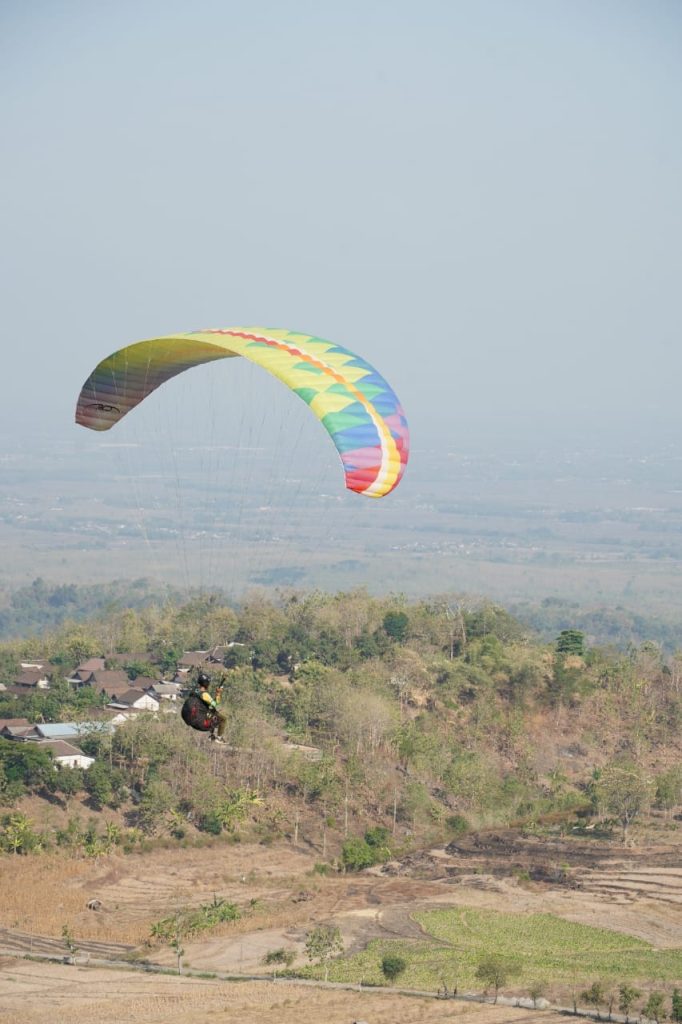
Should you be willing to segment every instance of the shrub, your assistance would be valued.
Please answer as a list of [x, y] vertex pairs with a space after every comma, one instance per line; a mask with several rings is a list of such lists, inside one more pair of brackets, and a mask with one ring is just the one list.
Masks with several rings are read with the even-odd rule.
[[222, 823], [219, 815], [215, 812], [210, 812], [202, 817], [198, 822], [198, 826], [200, 830], [213, 835], [220, 835], [222, 831]]
[[277, 965], [282, 964], [288, 967], [292, 964], [296, 956], [295, 952], [282, 947], [267, 952], [262, 961], [265, 965]]
[[341, 852], [341, 859], [345, 869], [352, 871], [358, 871], [375, 864], [375, 854], [374, 850], [365, 840], [358, 837], [353, 837], [346, 840], [343, 844]]
[[448, 829], [456, 838], [464, 835], [471, 829], [468, 821], [463, 815], [457, 814], [449, 816], [446, 820], [446, 825]]
[[381, 969], [384, 976], [389, 982], [395, 981], [405, 970], [407, 966], [407, 962], [401, 956], [394, 954], [385, 954], [381, 961]]

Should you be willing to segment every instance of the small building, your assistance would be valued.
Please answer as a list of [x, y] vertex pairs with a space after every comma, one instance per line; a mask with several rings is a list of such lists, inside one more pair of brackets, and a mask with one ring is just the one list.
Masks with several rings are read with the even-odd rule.
[[101, 657], [92, 657], [80, 663], [76, 670], [78, 672], [85, 672], [87, 673], [104, 670], [106, 666], [105, 658]]
[[94, 657], [81, 662], [72, 674], [68, 679], [69, 682], [77, 686], [85, 684], [93, 672], [101, 671], [105, 669], [105, 658]]
[[[149, 693], [158, 700], [172, 701], [176, 701], [180, 695], [181, 687], [179, 683], [171, 682], [154, 682], [152, 685], [145, 688], [145, 692]], [[136, 689], [140, 680], [136, 680]]]
[[0, 718], [0, 735], [5, 727], [15, 727], [30, 726], [31, 724], [28, 719], [19, 717], [20, 718]]
[[25, 691], [36, 690], [48, 690], [50, 687], [50, 679], [44, 670], [40, 669], [23, 669], [19, 676], [14, 679], [14, 687], [19, 688]]
[[108, 707], [124, 710], [129, 709], [148, 711], [159, 711], [160, 701], [149, 693], [131, 688], [117, 695], [113, 700], [109, 702]]
[[73, 722], [67, 722], [65, 723], [42, 723], [35, 725], [36, 737], [40, 740], [51, 740], [62, 739], [67, 740], [76, 739], [79, 735], [79, 727], [77, 723]]
[[122, 670], [106, 670], [105, 669], [92, 671], [84, 681], [84, 685], [90, 686], [98, 692], [110, 696], [116, 695], [121, 692], [130, 688], [131, 684], [130, 680], [126, 672]]
[[200, 669], [208, 664], [209, 658], [209, 651], [192, 651], [184, 652], [182, 656], [178, 661], [177, 666], [178, 673], [185, 675], [194, 669]]
[[44, 740], [39, 743], [40, 747], [50, 750], [56, 764], [62, 767], [87, 769], [94, 763], [95, 759], [84, 754], [81, 749], [63, 740], [57, 739], [55, 740]]
[[5, 725], [0, 731], [0, 736], [5, 739], [21, 741], [22, 742], [37, 739], [37, 734], [34, 725], [28, 723], [24, 725]]
[[135, 679], [129, 682], [129, 686], [135, 689], [139, 689], [144, 691], [148, 691], [157, 684], [161, 682], [161, 680], [147, 676], [137, 676]]
[[32, 669], [47, 672], [53, 668], [48, 658], [42, 658], [28, 659], [29, 658], [20, 661], [20, 667], [23, 669]]

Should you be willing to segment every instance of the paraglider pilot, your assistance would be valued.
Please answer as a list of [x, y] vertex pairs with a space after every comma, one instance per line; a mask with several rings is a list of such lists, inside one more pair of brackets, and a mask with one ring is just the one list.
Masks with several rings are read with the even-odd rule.
[[198, 693], [199, 698], [204, 702], [213, 714], [217, 723], [216, 729], [211, 734], [211, 740], [224, 745], [225, 741], [223, 737], [227, 722], [227, 718], [225, 714], [211, 695], [209, 688], [210, 682], [208, 677], [205, 673], [201, 673], [197, 679]]

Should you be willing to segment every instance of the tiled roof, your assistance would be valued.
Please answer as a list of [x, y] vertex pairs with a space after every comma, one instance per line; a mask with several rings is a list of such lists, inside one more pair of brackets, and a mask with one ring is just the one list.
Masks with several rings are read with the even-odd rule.
[[65, 741], [58, 739], [53, 740], [46, 740], [39, 743], [39, 746], [49, 749], [52, 753], [54, 757], [67, 757], [77, 756], [86, 757], [83, 751], [79, 748]]
[[101, 657], [93, 657], [84, 661], [78, 665], [76, 671], [79, 672], [84, 671], [91, 672], [105, 669], [105, 659]]

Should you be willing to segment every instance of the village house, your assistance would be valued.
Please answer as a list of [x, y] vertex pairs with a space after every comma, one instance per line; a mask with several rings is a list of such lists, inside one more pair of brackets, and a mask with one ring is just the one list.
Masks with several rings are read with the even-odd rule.
[[33, 740], [37, 738], [34, 725], [30, 724], [26, 726], [6, 726], [0, 734], [5, 739], [24, 741]]
[[109, 697], [113, 697], [130, 688], [131, 684], [130, 680], [126, 672], [122, 670], [106, 670], [105, 669], [92, 671], [84, 681], [82, 685], [91, 686], [96, 692], [104, 694]]
[[54, 740], [58, 739], [69, 740], [76, 739], [79, 735], [79, 727], [77, 723], [73, 722], [65, 722], [63, 723], [45, 723], [35, 724], [34, 729], [36, 734], [35, 738], [39, 740]]
[[128, 684], [133, 688], [145, 691], [150, 691], [156, 684], [161, 682], [161, 680], [146, 676], [138, 676]]
[[[173, 702], [177, 700], [182, 688], [179, 683], [161, 681], [163, 682], [154, 682], [151, 686], [145, 687], [145, 691], [157, 699]], [[136, 689], [139, 685], [139, 678], [135, 683]]]
[[31, 722], [26, 718], [0, 718], [0, 735], [2, 735], [2, 731], [7, 727], [12, 728], [19, 728], [23, 726], [31, 725]]
[[45, 671], [45, 672], [50, 671], [53, 667], [48, 658], [37, 658], [33, 659], [20, 660], [20, 667], [23, 669], [31, 669]]
[[41, 741], [38, 745], [42, 748], [50, 750], [56, 764], [62, 767], [77, 768], [87, 769], [94, 763], [95, 759], [84, 754], [81, 749], [61, 739]]
[[105, 658], [94, 657], [86, 660], [79, 664], [77, 668], [68, 679], [69, 682], [77, 686], [86, 683], [91, 674], [105, 669]]
[[0, 737], [4, 739], [10, 739], [23, 741], [31, 737], [30, 733], [34, 732], [34, 726], [25, 718], [6, 718], [0, 720]]
[[36, 690], [48, 690], [50, 687], [50, 680], [46, 672], [42, 669], [24, 669], [14, 680], [12, 689], [20, 689], [25, 691]]
[[185, 676], [194, 669], [200, 669], [207, 666], [209, 658], [209, 651], [202, 651], [188, 651], [183, 653], [177, 664], [177, 671], [179, 675]]
[[109, 702], [108, 707], [125, 710], [159, 711], [160, 702], [149, 693], [134, 688], [130, 688], [116, 696], [114, 699]]

